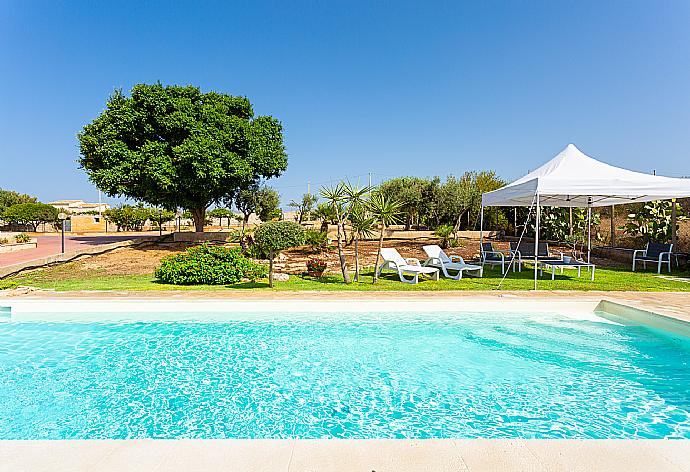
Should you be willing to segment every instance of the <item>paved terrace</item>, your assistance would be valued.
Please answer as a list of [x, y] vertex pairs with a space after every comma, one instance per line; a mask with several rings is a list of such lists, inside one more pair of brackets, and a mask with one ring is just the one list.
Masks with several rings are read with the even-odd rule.
[[[60, 235], [47, 235], [36, 237], [38, 243], [36, 249], [28, 249], [12, 252], [0, 254], [0, 267], [6, 267], [47, 257], [57, 255], [61, 253], [61, 239]], [[84, 236], [75, 235], [65, 236], [65, 253], [73, 252], [86, 247], [103, 245], [158, 235], [153, 233], [151, 234], [130, 235]]]

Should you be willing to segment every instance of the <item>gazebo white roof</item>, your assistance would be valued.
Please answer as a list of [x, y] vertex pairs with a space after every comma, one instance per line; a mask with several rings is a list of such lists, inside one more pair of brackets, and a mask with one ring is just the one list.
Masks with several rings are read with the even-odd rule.
[[532, 172], [500, 189], [482, 195], [482, 206], [532, 206], [535, 195], [539, 195], [540, 206], [575, 207], [594, 207], [686, 197], [690, 196], [690, 179], [664, 177], [636, 172], [606, 164], [584, 154], [574, 144], [569, 144], [566, 148], [548, 162]]

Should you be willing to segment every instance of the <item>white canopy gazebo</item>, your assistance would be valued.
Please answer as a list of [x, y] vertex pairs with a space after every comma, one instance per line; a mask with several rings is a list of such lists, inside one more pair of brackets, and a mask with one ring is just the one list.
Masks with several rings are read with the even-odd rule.
[[[480, 234], [483, 240], [483, 215], [485, 206], [524, 207], [536, 206], [535, 254], [538, 253], [540, 206], [583, 208], [588, 208], [588, 227], [591, 219], [591, 208], [616, 205], [686, 197], [690, 196], [690, 179], [664, 177], [636, 172], [606, 164], [584, 154], [574, 144], [569, 144], [566, 148], [548, 162], [529, 174], [497, 190], [482, 195], [481, 220]], [[588, 228], [588, 263], [590, 258], [591, 248], [590, 232]], [[537, 277], [537, 268], [535, 263], [535, 288]]]

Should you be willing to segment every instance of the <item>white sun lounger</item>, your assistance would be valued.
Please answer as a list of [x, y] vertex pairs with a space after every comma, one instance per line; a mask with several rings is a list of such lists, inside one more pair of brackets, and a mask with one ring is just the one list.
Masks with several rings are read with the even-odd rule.
[[[423, 267], [420, 263], [418, 259], [412, 258], [404, 259], [395, 248], [382, 248], [380, 252], [384, 262], [380, 267], [377, 274], [380, 275], [383, 269], [389, 269], [397, 271], [401, 282], [413, 284], [418, 283], [419, 274], [429, 275], [434, 280], [439, 280], [439, 270], [431, 267]], [[402, 274], [412, 274], [413, 278], [407, 278]]]
[[[476, 272], [475, 276], [482, 277], [483, 273], [483, 267], [476, 265], [466, 264], [461, 256], [455, 255], [448, 256], [439, 245], [427, 245], [422, 247], [429, 258], [422, 264], [425, 266], [439, 268], [445, 277], [457, 280], [462, 279], [463, 271]], [[457, 271], [457, 274], [451, 275], [448, 271]]]

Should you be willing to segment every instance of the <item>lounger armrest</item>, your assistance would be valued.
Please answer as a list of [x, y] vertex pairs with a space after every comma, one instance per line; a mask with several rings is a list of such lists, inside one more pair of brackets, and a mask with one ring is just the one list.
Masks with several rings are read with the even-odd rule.
[[647, 250], [645, 249], [638, 249], [634, 251], [633, 255], [633, 259], [637, 258], [638, 254], [642, 254], [642, 257], [645, 257], [646, 255]]
[[420, 261], [416, 258], [406, 258], [405, 260], [408, 264], [417, 266], [421, 266], [421, 265]]
[[442, 265], [442, 262], [440, 258], [434, 257], [429, 257], [424, 263], [423, 265]]
[[462, 260], [462, 257], [457, 255], [450, 255], [449, 258], [452, 263], [454, 259]]

